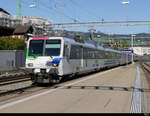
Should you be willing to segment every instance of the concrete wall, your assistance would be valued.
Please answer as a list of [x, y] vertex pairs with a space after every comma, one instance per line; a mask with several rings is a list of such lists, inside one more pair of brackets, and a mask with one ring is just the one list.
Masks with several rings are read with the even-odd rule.
[[24, 67], [25, 65], [25, 52], [23, 51], [9, 50], [0, 50], [0, 71], [4, 71], [15, 70], [19, 68], [20, 67]]

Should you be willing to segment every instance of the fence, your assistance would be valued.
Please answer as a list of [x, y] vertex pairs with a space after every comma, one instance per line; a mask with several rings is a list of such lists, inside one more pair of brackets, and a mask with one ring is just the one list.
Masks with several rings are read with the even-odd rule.
[[0, 50], [0, 71], [7, 71], [16, 70], [21, 67], [24, 67], [25, 65], [25, 52], [20, 50]]

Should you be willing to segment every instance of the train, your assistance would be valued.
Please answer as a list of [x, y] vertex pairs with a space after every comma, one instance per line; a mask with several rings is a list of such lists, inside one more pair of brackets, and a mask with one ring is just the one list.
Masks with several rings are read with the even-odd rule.
[[72, 37], [68, 36], [65, 36], [61, 37], [33, 37], [29, 39], [27, 43], [26, 56], [26, 60], [25, 67], [29, 74], [33, 83], [58, 83], [65, 77], [69, 78], [75, 75], [85, 74], [90, 72], [99, 71], [104, 68], [108, 68], [122, 65], [131, 63], [132, 58], [131, 54], [127, 53], [121, 51], [108, 48], [105, 48], [101, 45], [100, 44], [90, 40], [85, 40], [83, 39], [79, 36]]

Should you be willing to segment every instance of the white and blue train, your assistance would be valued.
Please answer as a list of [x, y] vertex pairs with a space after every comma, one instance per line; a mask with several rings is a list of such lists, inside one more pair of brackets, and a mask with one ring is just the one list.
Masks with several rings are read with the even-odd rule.
[[99, 44], [92, 41], [83, 40], [78, 36], [74, 37], [76, 38], [66, 37], [40, 37], [30, 38], [27, 44], [26, 59], [26, 69], [30, 71], [30, 75], [33, 82], [36, 83], [56, 83], [60, 82], [62, 78], [67, 76], [68, 78], [72, 75], [87, 73], [100, 70], [103, 68], [112, 67], [122, 65], [127, 63], [131, 63], [131, 54], [121, 52], [121, 51], [114, 50], [112, 49], [104, 48]]

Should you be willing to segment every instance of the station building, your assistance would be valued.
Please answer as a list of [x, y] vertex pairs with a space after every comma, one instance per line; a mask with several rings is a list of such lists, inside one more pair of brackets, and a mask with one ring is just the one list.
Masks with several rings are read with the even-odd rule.
[[11, 27], [10, 14], [6, 11], [4, 9], [0, 8], [0, 36], [8, 36], [13, 34], [14, 28]]
[[150, 55], [150, 47], [133, 47], [134, 53], [141, 56], [148, 55]]
[[[32, 30], [32, 34], [36, 35], [40, 35], [47, 34], [47, 36], [52, 29], [52, 27], [48, 25], [52, 25], [53, 24], [51, 20], [49, 19], [44, 19], [40, 17], [21, 16], [16, 16], [12, 15], [6, 11], [4, 9], [0, 8], [0, 36], [9, 36], [17, 34], [20, 37], [19, 33], [20, 34], [21, 33], [26, 34]], [[22, 36], [23, 36], [25, 35], [21, 35]]]

